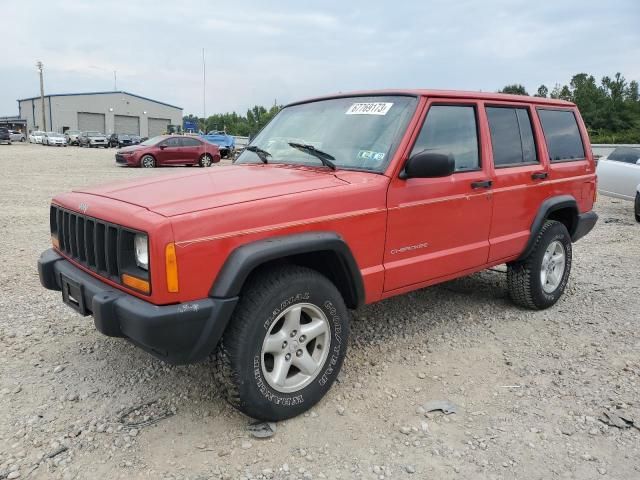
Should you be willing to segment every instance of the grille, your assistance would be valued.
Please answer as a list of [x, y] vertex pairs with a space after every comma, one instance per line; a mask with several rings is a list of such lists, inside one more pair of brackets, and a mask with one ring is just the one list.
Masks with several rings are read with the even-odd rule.
[[57, 236], [60, 251], [75, 261], [103, 276], [119, 280], [120, 274], [119, 247], [123, 237], [123, 227], [83, 215], [52, 205], [50, 212], [51, 232]]

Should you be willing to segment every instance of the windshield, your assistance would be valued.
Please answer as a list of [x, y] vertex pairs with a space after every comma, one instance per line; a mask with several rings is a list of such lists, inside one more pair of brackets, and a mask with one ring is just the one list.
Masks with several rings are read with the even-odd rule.
[[103, 134], [99, 132], [93, 131], [88, 131], [85, 136], [89, 137], [96, 136], [103, 136]]
[[80, 131], [70, 130], [69, 129], [66, 133], [69, 135], [76, 135], [81, 133]]
[[63, 135], [58, 133], [49, 133], [48, 136], [54, 138], [63, 138]]
[[[268, 163], [286, 163], [310, 165], [323, 165], [312, 150], [333, 156], [332, 162], [339, 168], [383, 172], [387, 166], [396, 149], [417, 104], [417, 98], [405, 96], [370, 96], [368, 97], [352, 97], [323, 100], [286, 107], [260, 132], [251, 145], [269, 153]], [[236, 164], [262, 162], [257, 152], [246, 150], [238, 157]]]
[[119, 139], [126, 140], [130, 139], [130, 136], [126, 134], [118, 134], [117, 137]]
[[161, 136], [156, 136], [144, 141], [145, 142], [140, 143], [140, 145], [148, 146], [152, 146], [157, 144], [161, 142], [161, 141], [165, 139], [165, 137]]

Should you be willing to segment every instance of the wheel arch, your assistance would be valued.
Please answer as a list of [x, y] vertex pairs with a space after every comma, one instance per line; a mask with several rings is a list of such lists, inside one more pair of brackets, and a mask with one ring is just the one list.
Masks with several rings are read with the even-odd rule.
[[545, 221], [550, 220], [555, 220], [565, 225], [572, 238], [577, 229], [579, 212], [577, 201], [572, 195], [560, 195], [546, 199], [540, 206], [531, 226], [530, 235], [524, 250], [517, 260], [525, 258], [530, 254], [535, 245], [536, 238], [543, 226]]
[[310, 232], [270, 238], [249, 243], [236, 248], [228, 257], [210, 289], [210, 296], [216, 298], [225, 298], [238, 296], [250, 275], [259, 269], [268, 268], [269, 265], [288, 263], [309, 267], [328, 277], [337, 287], [349, 308], [356, 308], [364, 303], [364, 286], [360, 270], [350, 249], [342, 237], [334, 232]]

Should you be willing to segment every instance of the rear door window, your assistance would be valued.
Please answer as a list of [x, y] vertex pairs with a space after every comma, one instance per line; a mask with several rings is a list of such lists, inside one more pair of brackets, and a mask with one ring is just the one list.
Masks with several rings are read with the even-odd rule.
[[192, 138], [185, 137], [181, 139], [182, 141], [182, 145], [185, 147], [199, 147], [201, 143], [197, 140]]
[[529, 114], [527, 108], [497, 107], [487, 107], [486, 110], [490, 128], [494, 165], [497, 167], [514, 166], [537, 163], [538, 159]]
[[410, 155], [412, 155], [425, 151], [447, 155], [454, 158], [456, 172], [478, 170], [480, 166], [475, 107], [471, 106], [443, 105], [433, 105], [429, 110], [421, 131]]
[[538, 113], [542, 126], [549, 154], [551, 162], [585, 159], [584, 147], [574, 112], [569, 110], [563, 110], [539, 108]]

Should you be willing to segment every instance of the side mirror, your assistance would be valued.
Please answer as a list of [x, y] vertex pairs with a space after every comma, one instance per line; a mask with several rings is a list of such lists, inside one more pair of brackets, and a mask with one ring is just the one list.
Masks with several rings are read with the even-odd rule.
[[442, 154], [423, 151], [411, 156], [406, 163], [404, 168], [400, 175], [400, 179], [417, 178], [429, 178], [444, 177], [452, 175], [455, 170], [455, 162], [452, 156]]
[[640, 160], [639, 158], [636, 162], [636, 165], [640, 165]]
[[164, 145], [159, 145], [159, 147], [162, 151], [163, 150], [168, 146]]

